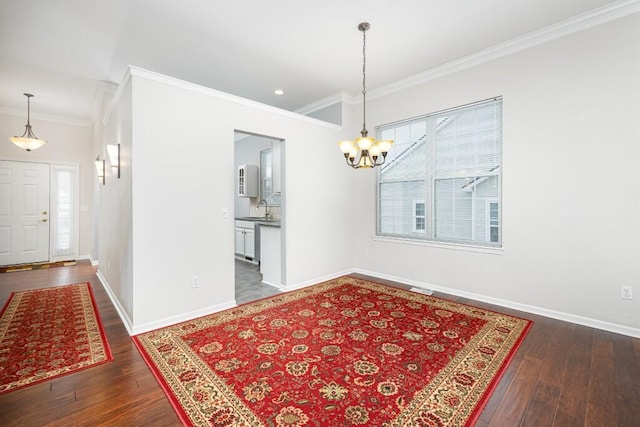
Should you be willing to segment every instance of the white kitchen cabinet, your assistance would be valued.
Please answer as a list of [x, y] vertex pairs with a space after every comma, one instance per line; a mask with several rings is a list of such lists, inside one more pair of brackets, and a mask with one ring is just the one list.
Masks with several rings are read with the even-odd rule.
[[281, 268], [281, 228], [278, 226], [268, 226], [260, 225], [260, 249], [261, 255], [260, 270], [263, 276], [262, 282], [280, 288], [282, 287]]
[[236, 255], [244, 256], [245, 250], [245, 229], [236, 226], [235, 231], [235, 251]]
[[237, 176], [237, 189], [239, 197], [257, 197], [259, 192], [258, 169], [258, 165], [249, 165], [245, 164], [238, 167]]
[[253, 259], [255, 256], [255, 230], [251, 229], [245, 229], [245, 248], [244, 257]]
[[244, 221], [236, 220], [235, 231], [235, 251], [236, 255], [252, 260], [255, 258], [255, 224], [251, 221]]

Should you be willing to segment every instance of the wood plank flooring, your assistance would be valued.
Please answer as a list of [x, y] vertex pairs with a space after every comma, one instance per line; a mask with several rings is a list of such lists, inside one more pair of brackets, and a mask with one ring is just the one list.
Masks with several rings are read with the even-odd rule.
[[[535, 323], [480, 416], [476, 426], [595, 426], [640, 426], [640, 340], [460, 298], [437, 294], [442, 297], [530, 319]], [[0, 274], [0, 304], [4, 304], [11, 292], [88, 281], [92, 285], [99, 311], [114, 358], [112, 362], [0, 396], [0, 426], [144, 426], [180, 426], [179, 421], [171, 405], [135, 347], [90, 264], [84, 260], [78, 266]], [[395, 283], [386, 282], [398, 286], [409, 287]]]

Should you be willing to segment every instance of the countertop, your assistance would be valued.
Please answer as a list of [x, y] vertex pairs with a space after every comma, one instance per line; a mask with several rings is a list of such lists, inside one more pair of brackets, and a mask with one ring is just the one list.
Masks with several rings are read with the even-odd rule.
[[281, 227], [281, 223], [279, 219], [275, 220], [266, 220], [262, 217], [236, 217], [235, 220], [250, 221], [254, 222], [257, 224], [261, 226], [273, 227], [277, 227], [277, 228]]

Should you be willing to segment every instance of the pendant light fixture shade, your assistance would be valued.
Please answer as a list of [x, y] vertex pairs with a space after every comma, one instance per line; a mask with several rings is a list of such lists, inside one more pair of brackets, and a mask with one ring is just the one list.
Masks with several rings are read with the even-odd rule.
[[13, 136], [8, 139], [17, 146], [27, 151], [31, 151], [39, 148], [43, 146], [47, 141], [36, 137], [32, 130], [30, 123], [30, 98], [34, 96], [33, 94], [25, 93], [24, 94], [27, 98], [28, 112], [27, 123], [25, 127], [25, 132], [20, 136]]
[[[370, 27], [370, 23], [364, 22], [358, 25], [358, 30], [363, 33], [363, 88], [362, 92], [363, 96], [363, 127], [361, 131], [361, 136], [353, 140], [346, 140], [338, 142], [339, 147], [343, 154], [348, 165], [355, 169], [364, 168], [372, 168], [384, 164], [388, 152], [393, 142], [392, 140], [377, 140], [373, 137], [369, 137], [366, 127], [366, 32]], [[356, 156], [359, 156], [357, 161]]]

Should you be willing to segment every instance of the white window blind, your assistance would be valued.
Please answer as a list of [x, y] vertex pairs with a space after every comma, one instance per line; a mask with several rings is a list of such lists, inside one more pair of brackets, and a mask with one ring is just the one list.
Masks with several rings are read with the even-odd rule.
[[[378, 172], [378, 235], [499, 246], [501, 241], [500, 225], [502, 148], [502, 100], [497, 98], [399, 123], [380, 127], [378, 131], [380, 139], [392, 139], [396, 141], [386, 163]], [[424, 200], [424, 231], [416, 226], [415, 200]]]

